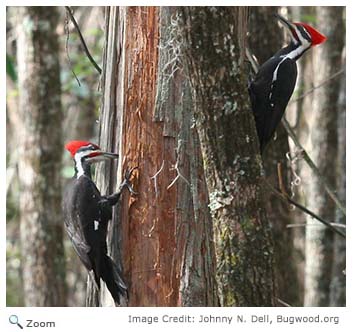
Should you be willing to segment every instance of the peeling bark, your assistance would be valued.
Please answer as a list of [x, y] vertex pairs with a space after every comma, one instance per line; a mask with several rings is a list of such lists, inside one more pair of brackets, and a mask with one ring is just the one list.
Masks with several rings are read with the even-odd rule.
[[[119, 152], [117, 181], [113, 167], [108, 166], [98, 169], [96, 177], [102, 192], [112, 192], [120, 181], [122, 172], [129, 167], [138, 166], [133, 185], [139, 196], [130, 197], [128, 192], [124, 192], [119, 209], [115, 209], [110, 231], [111, 254], [117, 262], [121, 256], [129, 291], [129, 306], [209, 306], [217, 304], [216, 288], [214, 280], [214, 251], [211, 219], [208, 210], [208, 196], [204, 176], [198, 138], [195, 130], [191, 128], [191, 95], [189, 85], [182, 73], [176, 71], [169, 80], [166, 75], [170, 71], [168, 49], [164, 48], [175, 9], [162, 7], [112, 7], [107, 10], [107, 39], [103, 75], [103, 100], [100, 127], [100, 146]], [[102, 294], [101, 301], [106, 303]]]
[[210, 207], [214, 223], [217, 261], [217, 275], [220, 299], [223, 306], [270, 306], [274, 304], [273, 257], [269, 226], [266, 215], [261, 184], [263, 178], [261, 160], [258, 150], [257, 137], [254, 120], [250, 107], [244, 64], [245, 41], [247, 25], [247, 7], [228, 8], [218, 7], [180, 7], [181, 18], [180, 27], [184, 42], [183, 49], [192, 87], [195, 109], [196, 125], [200, 138], [208, 188], [210, 195]]
[[17, 54], [19, 81], [19, 112], [22, 121], [18, 130], [20, 136], [19, 149], [19, 163], [21, 227], [21, 240], [25, 306], [64, 306], [66, 302], [65, 293], [65, 262], [63, 250], [61, 207], [61, 181], [60, 177], [62, 148], [62, 116], [60, 95], [61, 91], [60, 85], [58, 52], [59, 48], [56, 30], [58, 19], [57, 9], [53, 7], [18, 7], [17, 11], [19, 16]]

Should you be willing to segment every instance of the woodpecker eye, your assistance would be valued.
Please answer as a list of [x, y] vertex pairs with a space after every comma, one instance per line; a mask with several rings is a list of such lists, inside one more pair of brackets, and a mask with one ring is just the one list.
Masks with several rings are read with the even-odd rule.
[[296, 26], [299, 33], [303, 39], [311, 43], [312, 43], [312, 37], [310, 31], [308, 31], [307, 27], [305, 23], [295, 23]]
[[86, 145], [88, 146], [84, 146], [77, 150], [79, 151], [76, 152], [92, 151], [95, 151], [100, 149], [97, 146], [93, 145]]
[[99, 146], [98, 146], [95, 144], [91, 143], [89, 146], [90, 149], [93, 150], [100, 150]]
[[311, 40], [312, 40], [310, 35], [306, 29], [301, 25], [299, 26], [298, 26], [301, 33], [304, 38], [311, 42]]

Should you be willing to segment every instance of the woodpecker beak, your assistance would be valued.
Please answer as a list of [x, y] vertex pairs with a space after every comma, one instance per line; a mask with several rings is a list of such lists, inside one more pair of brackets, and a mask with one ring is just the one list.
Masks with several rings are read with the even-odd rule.
[[107, 152], [105, 152], [98, 150], [89, 155], [88, 160], [89, 161], [92, 163], [103, 161], [110, 159], [116, 159], [120, 156], [118, 154]]
[[101, 156], [107, 159], [116, 159], [120, 156], [118, 154], [106, 152], [101, 152]]
[[287, 28], [287, 29], [292, 35], [293, 37], [293, 33], [295, 29], [295, 25], [287, 20], [283, 17], [281, 15], [275, 14], [276, 18], [280, 21], [283, 26]]

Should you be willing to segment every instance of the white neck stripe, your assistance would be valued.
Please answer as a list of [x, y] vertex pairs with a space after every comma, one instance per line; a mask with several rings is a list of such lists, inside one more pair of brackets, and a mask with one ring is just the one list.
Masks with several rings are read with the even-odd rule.
[[277, 77], [277, 73], [279, 68], [283, 61], [284, 61], [288, 58], [290, 59], [294, 59], [305, 51], [309, 46], [309, 45], [304, 44], [300, 44], [298, 47], [289, 53], [282, 56], [283, 59], [281, 60], [277, 66], [274, 71], [273, 76], [272, 82], [276, 81]]
[[[287, 54], [281, 56], [280, 58], [282, 58], [281, 60], [276, 67], [273, 73], [271, 89], [269, 96], [269, 100], [271, 101], [272, 97], [272, 92], [274, 82], [277, 80], [278, 71], [281, 64], [287, 59], [295, 59], [299, 56], [310, 47], [311, 43], [305, 38], [303, 38], [303, 37], [297, 26], [296, 25], [295, 30], [297, 35], [300, 43], [298, 47]], [[291, 32], [292, 41], [296, 40], [295, 39]]]
[[294, 59], [301, 54], [309, 47], [309, 43], [305, 44], [306, 43], [301, 43], [298, 47], [289, 53], [284, 56], [287, 58]]
[[76, 167], [77, 171], [77, 178], [78, 178], [83, 175], [84, 175], [84, 171], [82, 163], [82, 158], [92, 153], [92, 151], [80, 151], [82, 152], [77, 152], [74, 157]]
[[277, 80], [278, 71], [281, 64], [287, 59], [294, 59], [305, 51], [309, 46], [310, 45], [303, 44], [301, 43], [296, 49], [287, 54], [283, 56], [282, 55], [282, 60], [279, 62], [274, 71], [273, 74], [271, 89], [269, 96], [269, 100], [271, 101], [272, 97], [272, 91], [274, 82]]

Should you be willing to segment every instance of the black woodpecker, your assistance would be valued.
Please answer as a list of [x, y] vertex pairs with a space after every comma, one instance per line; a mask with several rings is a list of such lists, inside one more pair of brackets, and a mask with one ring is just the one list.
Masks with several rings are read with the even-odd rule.
[[285, 27], [291, 38], [290, 43], [279, 51], [262, 65], [259, 70], [254, 79], [249, 86], [249, 91], [253, 113], [255, 118], [257, 132], [259, 139], [261, 153], [267, 144], [273, 136], [278, 124], [281, 120], [294, 89], [297, 77], [297, 67], [296, 62], [308, 49], [325, 41], [326, 37], [309, 25], [304, 23], [296, 23], [288, 21], [280, 15], [275, 15]]
[[108, 223], [112, 216], [112, 208], [118, 201], [122, 190], [125, 186], [133, 193], [129, 180], [134, 169], [126, 172], [125, 178], [117, 193], [107, 196], [102, 196], [91, 178], [91, 163], [118, 158], [118, 154], [104, 152], [95, 144], [85, 141], [70, 141], [65, 147], [71, 154], [74, 160], [75, 172], [74, 176], [66, 187], [62, 203], [66, 230], [69, 237], [79, 258], [95, 281], [97, 288], [100, 289], [100, 278], [104, 281], [114, 300], [116, 305], [120, 305], [122, 298], [126, 299], [128, 295], [127, 290], [127, 286], [123, 279], [121, 270], [116, 264], [107, 254], [107, 244], [106, 242]]

